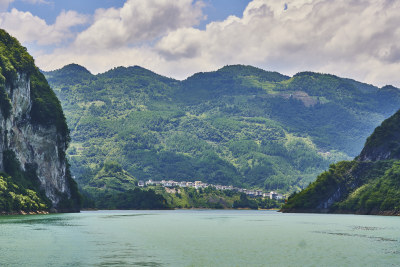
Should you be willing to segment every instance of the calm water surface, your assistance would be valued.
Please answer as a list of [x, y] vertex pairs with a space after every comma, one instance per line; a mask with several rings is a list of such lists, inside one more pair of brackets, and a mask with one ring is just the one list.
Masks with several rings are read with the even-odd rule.
[[0, 266], [400, 266], [400, 217], [340, 215], [292, 214], [283, 214], [271, 211], [191, 211], [111, 211], [83, 212], [79, 214], [36, 215], [26, 216], [0, 216]]

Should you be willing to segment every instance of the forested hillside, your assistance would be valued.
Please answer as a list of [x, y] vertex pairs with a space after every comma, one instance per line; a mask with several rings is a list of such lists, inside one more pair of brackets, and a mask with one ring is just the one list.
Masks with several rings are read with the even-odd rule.
[[[81, 66], [73, 64], [45, 74], [62, 103], [71, 133], [71, 145], [68, 151], [73, 173], [81, 186], [91, 190], [96, 186], [96, 178], [99, 172], [104, 171], [104, 162], [114, 161], [134, 180], [158, 180], [167, 179], [191, 181], [198, 180], [209, 183], [280, 190], [284, 192], [305, 187], [333, 162], [353, 157], [360, 152], [365, 139], [374, 128], [400, 106], [399, 90], [391, 86], [380, 88], [331, 75], [303, 72], [291, 77], [248, 66], [228, 66], [214, 72], [196, 74], [183, 81], [176, 80], [161, 76], [140, 67], [119, 67], [95, 76]], [[111, 189], [103, 184], [100, 190]]]
[[329, 171], [322, 173], [317, 180], [304, 190], [297, 194], [291, 196], [282, 211], [293, 212], [337, 212], [350, 213], [399, 215], [400, 211], [400, 155], [399, 151], [400, 143], [399, 127], [400, 123], [400, 110], [391, 117], [383, 122], [381, 126], [377, 127], [373, 133], [367, 140], [364, 148], [359, 156], [352, 161], [345, 161], [331, 165]]

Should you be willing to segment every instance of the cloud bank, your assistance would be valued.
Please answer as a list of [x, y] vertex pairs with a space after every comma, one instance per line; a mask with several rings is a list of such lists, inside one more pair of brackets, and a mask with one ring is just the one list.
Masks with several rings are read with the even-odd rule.
[[193, 5], [191, 0], [176, 0], [172, 1], [164, 0], [131, 0], [126, 2], [122, 8], [118, 9], [113, 8], [105, 10], [101, 9], [97, 10], [95, 15], [93, 24], [86, 30], [78, 35], [74, 45], [81, 47], [87, 47], [100, 49], [104, 48], [113, 49], [135, 44], [146, 41], [151, 41], [172, 31], [184, 27], [189, 27], [198, 24], [202, 14], [201, 8], [203, 3], [197, 2]]
[[[105, 71], [113, 67], [122, 65], [126, 66], [139, 65], [165, 75], [182, 79], [196, 72], [214, 70], [228, 64], [247, 64], [292, 75], [297, 72], [307, 70], [332, 73], [340, 76], [352, 78], [377, 85], [393, 84], [400, 87], [400, 30], [399, 1], [385, 0], [293, 0], [289, 1], [267, 0], [254, 0], [248, 4], [241, 17], [231, 16], [222, 21], [210, 22], [203, 31], [196, 27], [205, 16], [203, 9], [204, 5], [202, 1], [182, 0], [171, 1], [165, 0], [128, 0], [122, 8], [99, 9], [90, 18], [72, 11], [62, 12], [53, 25], [47, 25], [45, 21], [26, 12], [15, 10], [0, 14], [0, 26], [16, 36], [29, 48], [32, 43], [40, 46], [30, 51], [34, 55], [39, 66], [47, 70], [61, 67], [66, 64], [73, 62], [83, 65], [95, 73]], [[70, 31], [72, 27], [90, 22], [87, 28], [79, 32]], [[41, 45], [54, 45], [50, 52], [40, 48]]]
[[53, 45], [62, 45], [66, 40], [76, 38], [70, 28], [75, 26], [85, 24], [88, 19], [86, 16], [79, 14], [75, 11], [62, 11], [58, 16], [54, 24], [49, 25], [42, 19], [36, 16], [34, 16], [29, 12], [22, 12], [15, 9], [13, 9], [9, 12], [0, 14], [0, 27], [6, 30], [26, 46], [33, 43], [40, 46]]

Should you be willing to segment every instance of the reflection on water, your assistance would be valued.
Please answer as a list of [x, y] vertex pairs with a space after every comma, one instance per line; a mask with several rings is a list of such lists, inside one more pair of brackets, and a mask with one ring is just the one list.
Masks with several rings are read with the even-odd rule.
[[61, 214], [0, 217], [0, 266], [400, 266], [400, 217], [340, 215], [290, 214], [282, 214], [272, 211], [198, 211], [186, 210], [184, 211], [122, 211], [84, 212], [80, 214]]
[[335, 232], [328, 232], [316, 231], [313, 233], [319, 233], [333, 235], [344, 236], [355, 237], [359, 237], [373, 239], [377, 241], [387, 241], [396, 242], [399, 240], [395, 239], [382, 237], [372, 236], [360, 234], [347, 233]]
[[383, 228], [376, 227], [360, 226], [353, 226], [352, 229], [355, 230], [359, 230], [372, 231], [380, 229], [381, 229]]
[[107, 215], [101, 216], [101, 218], [110, 219], [115, 218], [132, 217], [149, 216], [153, 216], [158, 214], [114, 214], [112, 215]]
[[8, 216], [2, 216], [0, 220], [0, 224], [18, 224], [35, 225], [35, 226], [43, 224], [47, 225], [62, 226], [79, 226], [76, 219], [72, 222], [70, 218], [63, 217], [57, 214], [58, 215], [38, 215], [14, 216], [8, 218]]

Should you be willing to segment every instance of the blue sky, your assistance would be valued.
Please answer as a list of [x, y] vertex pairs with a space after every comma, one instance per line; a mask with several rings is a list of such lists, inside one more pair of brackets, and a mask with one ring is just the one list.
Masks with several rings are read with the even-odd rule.
[[306, 70], [334, 74], [382, 86], [390, 83], [400, 88], [400, 32], [397, 27], [400, 23], [400, 1], [380, 0], [349, 1], [343, 0], [138, 0], [0, 0], [0, 26], [18, 39], [34, 57], [38, 66], [45, 70], [56, 69], [70, 63], [78, 63], [94, 73], [104, 72], [113, 67], [139, 65], [166, 76], [183, 79], [198, 71], [212, 71], [230, 64], [245, 64], [290, 75]]
[[56, 18], [62, 10], [74, 10], [86, 14], [92, 14], [95, 10], [99, 8], [122, 7], [125, 1], [123, 0], [66, 0], [46, 1], [43, 3], [31, 3], [26, 1], [16, 0], [10, 4], [8, 9], [16, 8], [21, 11], [31, 12], [34, 15], [44, 19], [49, 24], [53, 24]]
[[[15, 0], [9, 5], [8, 10], [15, 8], [21, 11], [29, 12], [45, 20], [49, 24], [53, 24], [62, 10], [73, 10], [85, 14], [93, 14], [97, 8], [121, 8], [126, 1], [124, 0], [65, 0], [45, 1], [42, 3], [31, 3], [28, 1]], [[221, 21], [231, 15], [241, 16], [243, 12], [250, 0], [205, 0], [203, 11], [207, 19], [203, 19], [197, 27], [203, 30], [207, 24], [212, 21]]]

